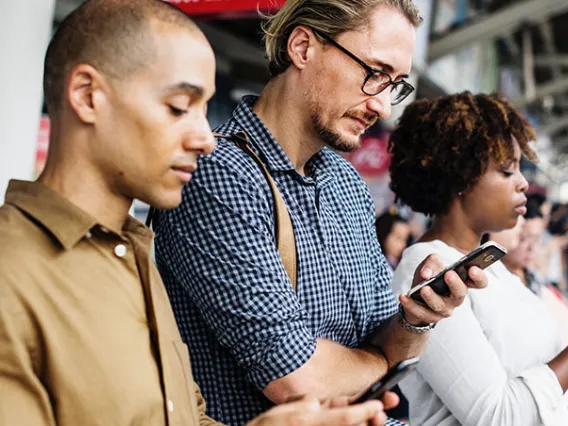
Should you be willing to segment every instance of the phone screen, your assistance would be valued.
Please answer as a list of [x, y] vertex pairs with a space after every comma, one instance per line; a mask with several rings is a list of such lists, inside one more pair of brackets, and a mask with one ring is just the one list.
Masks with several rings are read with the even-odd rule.
[[507, 253], [506, 249], [494, 242], [489, 241], [477, 248], [432, 278], [411, 289], [408, 294], [411, 298], [419, 303], [425, 303], [420, 293], [420, 289], [426, 286], [430, 286], [437, 294], [444, 297], [448, 297], [451, 293], [443, 278], [446, 272], [453, 269], [464, 282], [468, 279], [468, 270], [474, 266], [484, 269], [504, 257]]
[[393, 388], [397, 384], [411, 373], [415, 369], [419, 362], [419, 358], [411, 358], [401, 362], [394, 367], [381, 379], [374, 384], [360, 397], [353, 403], [361, 403], [371, 399], [380, 399], [385, 392]]

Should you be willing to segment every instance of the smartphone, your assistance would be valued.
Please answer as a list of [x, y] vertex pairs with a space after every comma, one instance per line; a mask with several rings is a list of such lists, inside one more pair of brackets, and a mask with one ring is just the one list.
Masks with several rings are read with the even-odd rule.
[[451, 270], [455, 271], [464, 283], [468, 278], [468, 270], [474, 266], [484, 269], [504, 257], [507, 253], [506, 249], [492, 241], [488, 241], [462, 258], [433, 277], [414, 287], [408, 292], [408, 296], [420, 304], [425, 304], [425, 302], [420, 294], [420, 290], [426, 286], [430, 286], [439, 296], [447, 297], [451, 294], [450, 290], [444, 280], [445, 273]]
[[390, 390], [397, 384], [411, 373], [415, 369], [419, 362], [419, 358], [416, 357], [405, 360], [401, 362], [387, 372], [387, 374], [373, 385], [359, 398], [353, 403], [356, 404], [364, 402], [371, 399], [380, 399], [386, 391]]

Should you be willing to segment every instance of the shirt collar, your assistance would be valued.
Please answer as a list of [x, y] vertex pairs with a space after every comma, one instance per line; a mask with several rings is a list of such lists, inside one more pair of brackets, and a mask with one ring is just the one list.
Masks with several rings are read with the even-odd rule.
[[309, 184], [316, 181], [320, 184], [326, 184], [333, 181], [333, 175], [332, 170], [335, 163], [333, 160], [334, 153], [328, 148], [323, 149], [311, 158], [308, 164], [309, 177], [302, 176], [296, 172], [295, 168], [281, 146], [273, 136], [270, 131], [254, 111], [253, 107], [259, 96], [249, 95], [243, 97], [241, 101], [232, 114], [241, 129], [245, 131], [251, 140], [252, 145], [259, 151], [260, 151], [266, 160], [266, 166], [272, 171], [293, 171], [299, 181]]
[[250, 95], [243, 97], [241, 101], [232, 114], [239, 125], [247, 134], [253, 145], [262, 153], [266, 160], [266, 166], [273, 171], [290, 171], [295, 169], [287, 155], [268, 129], [254, 111], [253, 106], [259, 97]]
[[[64, 197], [42, 183], [15, 180], [11, 180], [6, 193], [5, 200], [7, 204], [11, 204], [24, 212], [42, 225], [57, 239], [64, 249], [68, 250], [72, 248], [94, 227], [105, 229], [96, 219]], [[123, 230], [127, 232], [134, 232], [148, 239], [152, 238], [153, 233], [137, 220], [129, 216], [124, 226]], [[120, 237], [120, 233], [113, 230], [108, 231]]]

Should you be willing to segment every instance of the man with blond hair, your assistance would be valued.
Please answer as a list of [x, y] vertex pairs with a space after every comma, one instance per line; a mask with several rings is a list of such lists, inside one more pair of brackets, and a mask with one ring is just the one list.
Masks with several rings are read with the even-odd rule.
[[[358, 395], [398, 362], [420, 354], [427, 341], [428, 330], [462, 303], [468, 288], [454, 272], [445, 275], [452, 297], [442, 298], [426, 287], [421, 293], [429, 306], [418, 305], [403, 294], [398, 304], [389, 287], [391, 277], [376, 238], [374, 223], [374, 204], [367, 187], [353, 167], [334, 151], [351, 151], [359, 148], [361, 135], [379, 119], [388, 118], [392, 109], [414, 90], [408, 81], [417, 27], [422, 19], [411, 0], [290, 0], [265, 24], [265, 41], [272, 78], [259, 97], [245, 96], [227, 123], [219, 128], [218, 150], [203, 158], [192, 182], [184, 188], [184, 200], [177, 210], [160, 213], [157, 230], [157, 261], [168, 290], [183, 337], [191, 348], [195, 376], [208, 402], [209, 414], [231, 425], [240, 425], [269, 407], [303, 394], [323, 398]], [[261, 168], [243, 148], [246, 142], [272, 177], [286, 205], [294, 227], [297, 268], [286, 268], [282, 258], [290, 254], [277, 251], [274, 194]], [[428, 257], [417, 270], [416, 282], [427, 278], [443, 267], [435, 256]], [[470, 270], [471, 286], [482, 287], [486, 281], [482, 270]]]

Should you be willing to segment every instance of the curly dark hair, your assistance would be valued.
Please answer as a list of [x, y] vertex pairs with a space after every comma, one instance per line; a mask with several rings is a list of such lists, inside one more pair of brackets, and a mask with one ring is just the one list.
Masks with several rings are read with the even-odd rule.
[[391, 181], [390, 186], [397, 198], [414, 210], [429, 215], [438, 215], [446, 212], [456, 195], [471, 188], [486, 171], [491, 158], [500, 165], [512, 161], [514, 156], [513, 137], [518, 141], [522, 153], [532, 161], [537, 161], [536, 153], [528, 145], [537, 138], [534, 129], [515, 107], [500, 95], [473, 94], [467, 92], [431, 99], [416, 100], [406, 108], [389, 139], [389, 152], [393, 155], [390, 167]]

